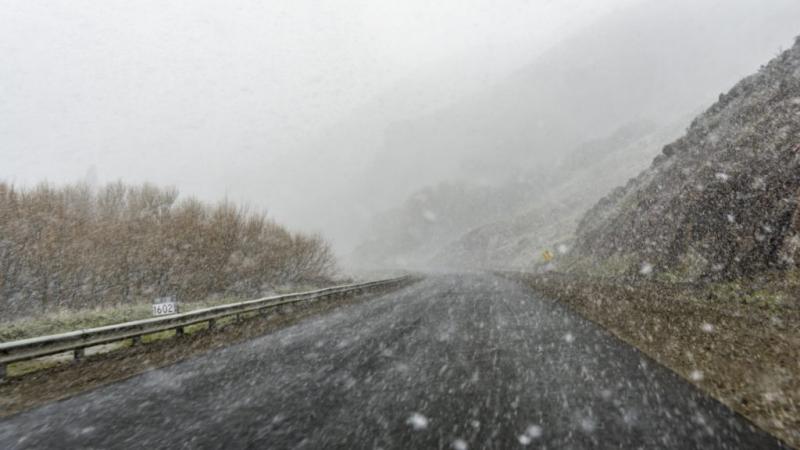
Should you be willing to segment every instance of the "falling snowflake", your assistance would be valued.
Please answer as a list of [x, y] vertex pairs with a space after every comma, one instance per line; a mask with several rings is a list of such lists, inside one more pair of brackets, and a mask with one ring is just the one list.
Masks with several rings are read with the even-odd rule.
[[726, 217], [729, 223], [735, 223], [735, 217], [734, 215], [729, 213], [729, 214], [726, 215]]
[[467, 450], [468, 446], [466, 442], [462, 439], [457, 439], [452, 442], [452, 448], [455, 450]]
[[567, 343], [571, 343], [574, 342], [575, 338], [573, 334], [569, 332], [564, 335], [564, 339]]
[[528, 427], [526, 431], [526, 435], [533, 439], [541, 437], [542, 433], [542, 428], [538, 425], [532, 425]]
[[437, 216], [434, 212], [429, 210], [425, 210], [423, 213], [423, 216], [427, 221], [432, 222], [436, 222], [437, 220]]
[[727, 174], [722, 172], [719, 172], [715, 174], [715, 178], [718, 180], [725, 182], [729, 180], [730, 179], [730, 175]]
[[407, 419], [406, 423], [410, 425], [413, 429], [418, 431], [426, 429], [428, 426], [428, 418], [421, 414], [415, 412]]
[[534, 439], [538, 439], [542, 434], [542, 428], [538, 425], [530, 425], [525, 431], [525, 432], [518, 437], [518, 439], [521, 445], [526, 446], [530, 444]]
[[705, 333], [710, 333], [714, 332], [715, 328], [714, 325], [710, 324], [711, 323], [704, 322], [701, 326], [702, 331], [707, 332]]
[[653, 268], [652, 264], [646, 262], [642, 264], [639, 272], [643, 275], [648, 275], [652, 273], [653, 269]]
[[699, 370], [693, 370], [690, 374], [690, 379], [694, 381], [699, 381], [703, 380], [704, 376], [703, 372]]

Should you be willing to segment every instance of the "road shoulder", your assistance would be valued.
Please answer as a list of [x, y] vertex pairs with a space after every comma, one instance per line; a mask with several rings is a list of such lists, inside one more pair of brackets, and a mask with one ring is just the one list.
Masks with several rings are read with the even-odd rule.
[[[292, 305], [264, 316], [256, 315], [238, 323], [232, 323], [213, 330], [202, 330], [180, 338], [168, 338], [137, 346], [124, 348], [107, 353], [92, 355], [77, 363], [59, 365], [24, 375], [10, 378], [0, 385], [0, 417], [6, 417], [54, 401], [59, 401], [102, 386], [124, 380], [151, 370], [171, 365], [196, 356], [286, 328], [311, 317], [324, 314], [344, 306], [360, 303], [380, 296], [384, 291], [376, 291], [301, 305]], [[403, 284], [390, 290], [407, 285]]]
[[622, 340], [635, 347], [764, 429], [795, 447], [800, 447], [800, 311], [790, 307], [779, 308], [761, 303], [734, 302], [724, 298], [709, 297], [704, 290], [685, 286], [650, 283], [620, 283], [609, 280], [558, 275], [516, 275], [535, 290], [561, 302], [583, 317], [603, 327]]

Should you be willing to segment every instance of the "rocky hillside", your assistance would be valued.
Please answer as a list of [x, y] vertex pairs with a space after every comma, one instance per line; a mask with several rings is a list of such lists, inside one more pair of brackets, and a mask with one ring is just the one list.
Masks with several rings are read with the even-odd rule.
[[519, 205], [516, 210], [506, 210], [502, 217], [470, 230], [439, 250], [433, 260], [437, 266], [475, 268], [502, 268], [525, 269], [541, 261], [541, 253], [546, 249], [568, 249], [578, 222], [584, 212], [600, 199], [603, 193], [636, 174], [651, 161], [663, 145], [678, 136], [689, 118], [666, 126], [647, 121], [633, 122], [619, 129], [607, 137], [586, 142], [573, 149], [557, 164], [539, 173], [542, 182], [533, 187], [527, 202]]
[[562, 265], [578, 270], [601, 265], [608, 272], [638, 272], [682, 279], [695, 279], [706, 276], [733, 277], [770, 269], [794, 266], [800, 259], [800, 61], [800, 41], [799, 37], [792, 49], [783, 52], [756, 73], [740, 82], [693, 122], [683, 137], [665, 147], [649, 168], [603, 199], [582, 218], [578, 228], [575, 255]]
[[[734, 2], [711, 0], [636, 1], [573, 35], [566, 34], [545, 53], [531, 50], [529, 62], [507, 76], [487, 83], [474, 83], [475, 71], [435, 71], [437, 83], [422, 83], [427, 75], [410, 84], [401, 83], [323, 135], [294, 170], [324, 180], [334, 177], [321, 191], [318, 183], [308, 183], [290, 198], [290, 205], [273, 210], [303, 210], [301, 223], [319, 223], [343, 254], [382, 234], [370, 220], [377, 212], [402, 207], [407, 199], [423, 188], [460, 180], [495, 185], [537, 168], [550, 169], [563, 155], [585, 142], [609, 136], [628, 123], [647, 118], [666, 126], [711, 105], [717, 93], [740, 80], [792, 38], [800, 18], [800, 3], [796, 0], [742, 0]], [[608, 186], [598, 186], [597, 196], [584, 206], [592, 206], [603, 193], [644, 169], [667, 141], [663, 142], [632, 172]], [[472, 88], [457, 95], [447, 86], [460, 85], [461, 79], [472, 79]], [[439, 247], [460, 236], [450, 233], [447, 241], [435, 241]], [[359, 251], [352, 263], [365, 264]], [[441, 92], [454, 93], [439, 102]], [[505, 220], [519, 211], [507, 210]], [[261, 177], [261, 166], [251, 167]]]
[[628, 124], [607, 137], [586, 142], [568, 152], [557, 164], [541, 166], [499, 183], [483, 185], [467, 181], [444, 183], [418, 191], [401, 205], [376, 216], [367, 237], [354, 253], [355, 259], [369, 266], [475, 268], [524, 268], [538, 260], [538, 255], [553, 243], [570, 239], [582, 214], [614, 186], [635, 175], [651, 161], [664, 144], [677, 137], [688, 122], [688, 118], [670, 126], [665, 126], [642, 120]]

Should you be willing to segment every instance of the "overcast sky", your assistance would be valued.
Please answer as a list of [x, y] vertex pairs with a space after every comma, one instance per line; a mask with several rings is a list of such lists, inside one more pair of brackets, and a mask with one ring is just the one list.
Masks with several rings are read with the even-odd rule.
[[[429, 107], [501, 78], [579, 27], [632, 0], [529, 0], [451, 0], [447, 1], [303, 0], [280, 1], [230, 0], [139, 0], [65, 1], [5, 0], [0, 7], [0, 150], [0, 178], [27, 186], [45, 179], [56, 182], [81, 179], [90, 166], [96, 166], [101, 182], [119, 179], [176, 185], [185, 193], [212, 200], [227, 195], [261, 208], [276, 209], [265, 200], [289, 189], [287, 180], [301, 180], [302, 173], [285, 173], [293, 159], [309, 159], [297, 153], [310, 138], [348, 115], [353, 110], [404, 83], [424, 82], [427, 78], [448, 80], [445, 88], [410, 101]], [[260, 169], [259, 189], [238, 189], [246, 182], [236, 175], [255, 166]], [[260, 189], [271, 195], [256, 195]]]
[[[560, 120], [583, 127], [573, 114], [589, 110], [604, 115], [607, 96], [636, 93], [620, 71], [635, 79], [644, 64], [642, 83], [654, 83], [650, 92], [670, 96], [685, 86], [699, 107], [777, 53], [779, 44], [789, 44], [800, 11], [792, 0], [675, 0], [665, 4], [654, 0], [297, 0], [3, 0], [0, 11], [0, 179], [26, 187], [45, 180], [58, 183], [82, 180], [93, 166], [100, 181], [150, 182], [178, 187], [184, 195], [212, 201], [228, 198], [268, 212], [278, 221], [303, 230], [323, 232], [340, 250], [359, 241], [372, 215], [415, 189], [416, 164], [435, 151], [440, 165], [452, 162], [453, 171], [428, 170], [427, 184], [439, 173], [457, 174], [460, 154], [470, 147], [495, 151], [495, 144], [477, 143], [487, 133], [534, 156], [543, 150], [530, 141], [531, 124], [548, 119], [524, 110], [493, 111], [494, 87], [512, 80], [511, 87], [539, 86], [541, 93], [518, 101], [535, 105], [543, 92], [556, 96], [542, 106], [565, 105], [559, 94], [578, 96], [597, 88], [602, 95], [591, 106], [582, 103], [549, 122], [557, 130]], [[554, 48], [568, 51], [562, 59], [551, 51], [547, 66], [601, 62], [602, 72], [580, 69], [563, 80], [560, 71], [540, 86], [527, 78], [536, 68], [537, 58]], [[462, 132], [461, 104], [496, 115], [498, 123]], [[438, 123], [419, 129], [430, 117], [453, 122], [438, 145]], [[623, 80], [622, 92], [604, 92], [604, 78]], [[605, 42], [603, 36], [614, 35], [617, 17], [632, 30]], [[426, 135], [404, 136], [406, 119]], [[683, 61], [689, 69], [671, 69], [673, 61]], [[518, 91], [505, 89], [505, 96], [516, 96]], [[584, 38], [565, 46], [576, 34]], [[706, 77], [702, 66], [713, 66]], [[626, 114], [629, 103], [618, 103]]]

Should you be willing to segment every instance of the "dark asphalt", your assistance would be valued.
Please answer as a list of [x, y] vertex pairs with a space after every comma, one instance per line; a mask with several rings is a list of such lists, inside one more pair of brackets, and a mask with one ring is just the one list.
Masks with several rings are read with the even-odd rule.
[[778, 442], [637, 352], [551, 301], [542, 299], [519, 283], [484, 274], [438, 275], [368, 302], [347, 307], [263, 337], [8, 418], [0, 423], [0, 448], [311, 448], [522, 448], [526, 443], [529, 448], [780, 448]]

